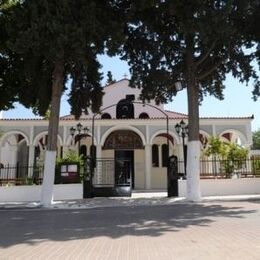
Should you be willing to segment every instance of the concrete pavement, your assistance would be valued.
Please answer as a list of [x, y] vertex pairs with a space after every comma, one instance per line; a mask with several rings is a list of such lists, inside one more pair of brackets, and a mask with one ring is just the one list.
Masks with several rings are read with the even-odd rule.
[[[129, 204], [124, 204], [121, 199], [115, 201], [122, 203], [121, 206], [104, 206], [88, 208], [80, 208], [75, 205], [83, 205], [83, 203], [76, 204], [68, 209], [59, 208], [59, 210], [45, 209], [12, 208], [0, 210], [0, 260], [25, 259], [76, 259], [137, 260], [200, 259], [221, 259], [255, 260], [260, 259], [260, 200], [255, 198], [249, 201], [237, 200], [212, 200], [199, 203], [189, 203], [182, 200], [175, 202], [167, 198], [135, 198], [135, 205], [130, 203], [133, 199], [126, 200]], [[149, 205], [137, 205], [137, 201], [150, 201]], [[160, 205], [151, 203], [157, 201], [168, 202]], [[91, 200], [97, 202], [105, 201], [100, 198]]]
[[[178, 203], [190, 203], [183, 197], [174, 197], [168, 198], [166, 192], [155, 191], [153, 192], [145, 192], [142, 191], [138, 192], [133, 192], [131, 197], [99, 197], [88, 199], [72, 200], [58, 201], [54, 201], [52, 205], [48, 209], [72, 209], [76, 208], [87, 209], [103, 207], [111, 207], [134, 206], [144, 206], [167, 205], [172, 205]], [[217, 196], [203, 197], [201, 202], [214, 201], [239, 201], [260, 200], [260, 195], [235, 195], [231, 196]], [[0, 209], [19, 209], [23, 208], [32, 209], [41, 208], [40, 202], [36, 201], [30, 202], [14, 202], [0, 203]]]

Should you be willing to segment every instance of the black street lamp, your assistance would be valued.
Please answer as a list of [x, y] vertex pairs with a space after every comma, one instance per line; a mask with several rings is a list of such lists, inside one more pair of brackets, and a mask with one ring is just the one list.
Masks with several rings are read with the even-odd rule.
[[77, 127], [71, 127], [70, 129], [70, 133], [73, 138], [75, 135], [75, 133], [77, 137], [78, 135], [78, 153], [80, 157], [81, 149], [81, 138], [86, 135], [89, 131], [89, 128], [88, 127], [84, 127], [83, 129], [83, 125], [79, 122], [76, 126]]
[[188, 136], [188, 126], [182, 119], [181, 122], [176, 124], [175, 127], [175, 129], [179, 136], [182, 137], [183, 150], [184, 166], [184, 177], [186, 177], [186, 168], [187, 160], [185, 150], [185, 137]]

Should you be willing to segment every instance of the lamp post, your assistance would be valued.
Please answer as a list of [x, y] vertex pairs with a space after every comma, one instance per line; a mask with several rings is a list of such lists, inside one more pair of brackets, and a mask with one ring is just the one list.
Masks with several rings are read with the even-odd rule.
[[175, 126], [175, 129], [179, 136], [182, 137], [183, 152], [184, 164], [184, 177], [186, 177], [186, 166], [187, 162], [186, 161], [187, 157], [186, 159], [185, 146], [185, 137], [188, 136], [188, 126], [182, 119], [179, 124], [178, 122]]
[[78, 154], [80, 157], [81, 149], [81, 138], [87, 134], [89, 130], [89, 128], [88, 127], [84, 127], [83, 129], [83, 125], [79, 122], [76, 126], [77, 127], [71, 127], [70, 129], [70, 133], [73, 138], [75, 135], [78, 136]]

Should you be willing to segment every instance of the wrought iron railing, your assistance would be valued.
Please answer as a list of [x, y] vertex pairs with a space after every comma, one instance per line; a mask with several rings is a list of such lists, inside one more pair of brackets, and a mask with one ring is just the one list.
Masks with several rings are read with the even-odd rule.
[[[252, 158], [253, 159], [239, 160], [200, 160], [200, 179], [211, 178], [249, 178], [260, 177], [260, 159], [256, 159]], [[178, 172], [180, 177], [184, 177], [184, 161], [178, 161]]]
[[33, 165], [34, 166], [28, 165], [22, 165], [18, 164], [14, 165], [6, 164], [8, 165], [3, 165], [0, 169], [0, 186], [13, 185], [28, 185], [37, 184], [37, 185], [42, 183], [43, 175], [43, 166], [39, 166]]
[[[243, 161], [236, 160], [232, 161], [224, 160], [200, 160], [200, 175], [201, 179], [208, 179], [213, 178], [217, 179], [224, 178], [253, 178], [260, 177], [260, 159], [251, 158], [253, 159], [241, 160]], [[21, 165], [20, 164], [12, 165], [7, 164], [0, 168], [0, 186], [13, 185], [30, 185], [34, 184], [38, 185], [42, 183], [43, 177], [43, 165], [39, 166]], [[97, 187], [100, 186], [106, 186], [111, 187], [115, 185], [115, 164], [113, 159], [104, 159], [100, 160], [97, 160], [96, 166], [94, 170], [93, 185]], [[185, 178], [184, 173], [184, 161], [178, 161], [178, 173], [181, 178]]]

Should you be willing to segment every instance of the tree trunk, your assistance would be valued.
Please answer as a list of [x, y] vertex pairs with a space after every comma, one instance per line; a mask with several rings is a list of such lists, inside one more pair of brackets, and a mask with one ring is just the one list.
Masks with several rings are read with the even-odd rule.
[[198, 84], [196, 80], [196, 70], [193, 57], [193, 54], [191, 50], [188, 50], [186, 58], [186, 77], [187, 85], [188, 107], [189, 134], [188, 148], [187, 155], [187, 191], [186, 198], [191, 201], [201, 201], [200, 188], [200, 152], [199, 129], [199, 88]]
[[53, 190], [55, 171], [55, 166], [57, 145], [57, 141], [59, 122], [60, 106], [60, 102], [63, 88], [64, 72], [64, 63], [63, 58], [57, 58], [57, 59], [54, 65], [51, 102], [49, 123], [48, 130], [47, 149], [45, 154], [44, 171], [44, 175], [42, 187], [41, 199], [41, 203], [43, 206], [47, 206], [51, 205], [53, 198]]

